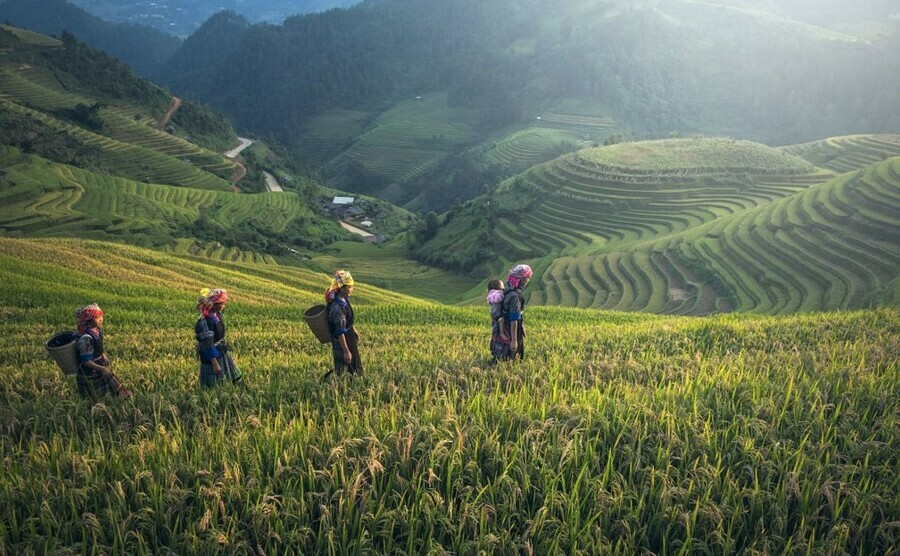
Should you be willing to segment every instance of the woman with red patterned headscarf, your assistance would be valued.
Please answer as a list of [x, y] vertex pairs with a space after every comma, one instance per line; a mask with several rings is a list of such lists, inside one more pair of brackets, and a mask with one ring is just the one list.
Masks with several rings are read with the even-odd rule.
[[201, 386], [210, 387], [220, 384], [226, 375], [235, 385], [241, 381], [242, 375], [230, 354], [230, 349], [225, 338], [226, 329], [222, 313], [229, 298], [226, 289], [203, 289], [199, 298], [197, 308], [200, 315], [195, 325], [195, 334], [197, 342], [196, 350], [200, 363], [200, 371], [199, 378]]
[[79, 358], [79, 367], [76, 373], [76, 383], [79, 394], [84, 397], [94, 399], [99, 395], [112, 394], [126, 399], [131, 397], [131, 393], [126, 389], [115, 375], [109, 370], [110, 362], [104, 351], [102, 326], [104, 318], [104, 314], [100, 306], [95, 303], [81, 308], [76, 311], [77, 334], [78, 338], [76, 347]]

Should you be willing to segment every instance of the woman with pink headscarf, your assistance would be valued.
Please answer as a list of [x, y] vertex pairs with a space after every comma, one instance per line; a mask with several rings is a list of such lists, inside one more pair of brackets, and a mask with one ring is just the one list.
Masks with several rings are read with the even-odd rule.
[[77, 336], [76, 348], [79, 359], [79, 365], [76, 375], [77, 390], [81, 396], [92, 399], [99, 395], [110, 394], [127, 399], [131, 397], [131, 393], [126, 389], [115, 375], [109, 370], [110, 362], [104, 351], [102, 324], [104, 319], [104, 314], [100, 306], [95, 303], [76, 310]]
[[222, 313], [229, 298], [226, 289], [203, 289], [199, 298], [197, 308], [200, 315], [195, 325], [195, 334], [197, 342], [196, 349], [200, 364], [199, 384], [204, 387], [212, 387], [220, 384], [226, 375], [235, 385], [241, 381], [242, 375], [230, 354], [230, 349], [225, 338], [226, 329]]
[[534, 273], [529, 265], [519, 264], [509, 271], [507, 285], [501, 305], [501, 312], [503, 316], [506, 335], [509, 340], [508, 348], [502, 353], [495, 354], [496, 359], [514, 359], [517, 355], [520, 359], [524, 358], [524, 344], [525, 332], [523, 314], [526, 304], [523, 290]]

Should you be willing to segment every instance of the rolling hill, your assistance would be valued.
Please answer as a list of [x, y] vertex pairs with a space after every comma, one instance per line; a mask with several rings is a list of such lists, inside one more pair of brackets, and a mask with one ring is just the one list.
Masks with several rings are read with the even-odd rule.
[[[897, 248], [900, 136], [849, 136], [778, 150], [751, 143], [717, 139], [698, 139], [629, 143], [580, 151], [538, 166], [504, 183], [490, 194], [449, 215], [438, 235], [418, 249], [419, 256], [434, 263], [449, 262], [469, 267], [496, 257], [508, 262], [531, 259], [539, 272], [531, 290], [533, 303], [695, 315], [724, 311], [787, 312], [855, 308], [876, 304], [896, 304], [900, 255]], [[833, 171], [812, 166], [820, 163]]]

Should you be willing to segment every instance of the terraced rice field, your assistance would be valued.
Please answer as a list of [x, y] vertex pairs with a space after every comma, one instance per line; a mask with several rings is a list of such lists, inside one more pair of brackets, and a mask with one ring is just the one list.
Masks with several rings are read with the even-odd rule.
[[521, 172], [532, 166], [555, 158], [561, 152], [574, 150], [596, 142], [603, 142], [614, 129], [614, 121], [607, 117], [580, 113], [577, 107], [571, 107], [567, 112], [563, 106], [556, 110], [544, 112], [526, 128], [513, 132], [495, 143], [486, 152], [487, 160], [504, 165], [513, 173]]
[[0, 108], [23, 114], [56, 130], [71, 134], [86, 144], [100, 146], [109, 166], [116, 168], [119, 175], [140, 181], [218, 190], [231, 190], [231, 185], [227, 180], [234, 171], [235, 165], [220, 155], [163, 132], [154, 130], [155, 119], [138, 113], [134, 107], [118, 106], [101, 109], [100, 115], [107, 129], [108, 135], [93, 132], [55, 118], [51, 111], [73, 107], [79, 104], [93, 105], [94, 101], [66, 91], [51, 73], [42, 68], [7, 66], [0, 68]]
[[614, 120], [609, 117], [558, 110], [542, 112], [536, 126], [549, 129], [556, 129], [579, 135], [579, 139], [601, 142], [614, 130], [615, 124]]
[[352, 142], [355, 137], [363, 132], [367, 121], [371, 117], [370, 113], [357, 110], [337, 109], [313, 117], [303, 125], [298, 137], [299, 150], [317, 164], [323, 164], [335, 156]]
[[42, 68], [23, 65], [5, 65], [0, 68], [0, 90], [6, 97], [26, 106], [40, 110], [50, 110], [62, 108], [70, 108], [81, 102], [87, 102], [84, 98], [66, 91], [61, 88], [52, 84], [55, 79], [48, 71]]
[[352, 146], [328, 165], [338, 165], [354, 162], [360, 163], [370, 171], [398, 182], [408, 180], [422, 174], [447, 156], [452, 148], [476, 139], [475, 128], [481, 115], [475, 110], [447, 107], [446, 94], [425, 95], [421, 100], [410, 100], [402, 102], [379, 116], [371, 128], [357, 138]]
[[[44, 124], [61, 133], [68, 133], [87, 145], [93, 145], [102, 149], [100, 155], [110, 167], [116, 168], [117, 174], [131, 179], [148, 183], [165, 184], [214, 190], [231, 190], [231, 184], [226, 180], [193, 165], [190, 158], [175, 158], [153, 149], [120, 141], [107, 136], [88, 131], [83, 128], [56, 119], [46, 114], [0, 99], [0, 108], [20, 113]], [[201, 164], [207, 164], [209, 168], [221, 168], [214, 162], [216, 155], [209, 154], [201, 159]]]
[[[76, 236], [136, 241], [143, 244], [166, 245], [181, 228], [192, 225], [203, 209], [214, 220], [227, 227], [250, 221], [259, 227], [276, 233], [285, 229], [293, 219], [313, 217], [309, 207], [294, 193], [272, 193], [253, 195], [151, 184], [95, 173], [69, 166], [53, 163], [27, 155], [9, 147], [0, 148], [0, 159], [6, 172], [0, 192], [0, 228], [6, 234], [34, 236]], [[246, 259], [242, 253], [215, 253], [216, 258]]]
[[556, 156], [560, 150], [568, 145], [573, 146], [581, 144], [581, 140], [574, 134], [564, 130], [550, 129], [539, 127], [528, 127], [528, 128], [515, 132], [500, 141], [487, 152], [488, 159], [496, 163], [505, 165], [510, 168], [523, 170], [529, 167], [546, 161]]
[[840, 173], [858, 170], [891, 157], [900, 156], [900, 135], [891, 135], [857, 135], [837, 137], [805, 144], [783, 147], [784, 151], [801, 157], [818, 166]]
[[[531, 259], [540, 271], [531, 288], [534, 303], [677, 314], [705, 314], [731, 310], [773, 313], [859, 307], [893, 301], [900, 264], [900, 205], [898, 201], [897, 159], [873, 165], [869, 162], [892, 156], [895, 136], [862, 136], [831, 142], [843, 146], [842, 157], [865, 167], [864, 173], [839, 176], [795, 158], [783, 158], [777, 151], [755, 146], [737, 156], [724, 156], [721, 151], [745, 147], [739, 143], [717, 140], [711, 145], [679, 145], [676, 157], [651, 143], [582, 151], [536, 167], [498, 189], [500, 203], [524, 194], [534, 201], [516, 221], [504, 217], [495, 224], [495, 240], [508, 260]], [[810, 155], [810, 146], [782, 151]], [[731, 161], [731, 167], [718, 167], [707, 160]]]
[[[649, 241], [614, 254], [587, 255], [577, 259], [565, 258], [554, 261], [543, 275], [541, 291], [560, 292], [540, 298], [547, 303], [563, 303], [574, 296], [566, 289], [617, 292], [616, 297], [596, 297], [589, 304], [582, 298], [576, 305], [660, 313], [699, 314], [730, 310], [771, 314], [840, 309], [900, 303], [897, 293], [900, 282], [900, 157], [867, 167], [863, 172], [845, 174], [796, 194], [654, 241]], [[590, 282], [573, 280], [572, 264], [590, 270]]]

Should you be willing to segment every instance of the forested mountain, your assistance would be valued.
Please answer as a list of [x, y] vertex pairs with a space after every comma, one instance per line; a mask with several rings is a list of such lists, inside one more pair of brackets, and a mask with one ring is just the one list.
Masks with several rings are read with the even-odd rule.
[[19, 27], [58, 37], [65, 31], [75, 35], [79, 40], [126, 62], [140, 75], [151, 78], [155, 77], [160, 67], [165, 64], [181, 44], [181, 39], [143, 25], [109, 22], [92, 15], [80, 8], [63, 0], [6, 0], [0, 7], [0, 21], [5, 21]]
[[251, 1], [237, 0], [169, 0], [165, 2], [156, 2], [149, 0], [137, 0], [124, 2], [120, 0], [74, 0], [74, 3], [88, 11], [109, 21], [147, 25], [167, 33], [178, 36], [189, 36], [212, 15], [223, 10], [231, 10], [254, 22], [279, 23], [291, 15], [319, 12], [338, 7], [347, 7], [354, 4], [359, 0], [255, 0]]
[[[465, 152], [497, 133], [526, 127], [545, 111], [573, 101], [591, 106], [595, 114], [608, 116], [619, 130], [637, 137], [664, 136], [675, 130], [681, 133], [731, 134], [777, 145], [854, 132], [885, 132], [900, 129], [897, 95], [900, 85], [900, 35], [896, 32], [870, 40], [788, 18], [785, 14], [681, 0], [633, 2], [566, 0], [549, 9], [545, 1], [385, 0], [320, 14], [290, 18], [282, 25], [249, 25], [243, 32], [217, 18], [184, 45], [165, 74], [165, 82], [181, 93], [207, 101], [227, 113], [239, 127], [272, 134], [299, 151], [309, 151], [310, 124], [340, 130], [325, 139], [336, 144], [313, 157], [325, 165], [334, 183], [387, 194], [399, 202], [411, 201], [411, 192], [397, 192], [409, 183], [448, 188], [447, 169], [432, 160], [409, 165], [403, 172], [375, 168], [363, 153], [366, 143], [348, 157], [336, 157], [379, 124], [378, 119], [399, 101], [438, 92], [447, 93], [444, 110], [470, 109], [477, 124], [447, 142], [445, 157]], [[440, 130], [405, 147], [407, 151], [434, 146], [445, 134]], [[221, 51], [218, 61], [209, 54]]]

